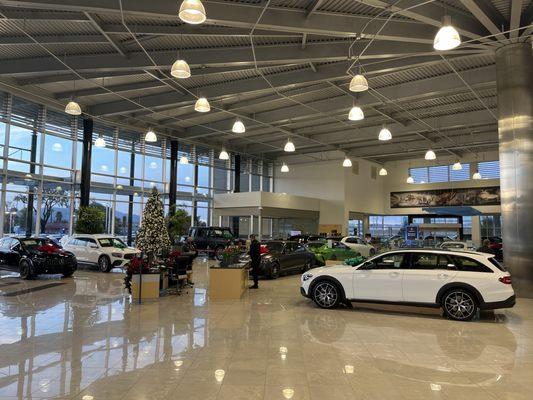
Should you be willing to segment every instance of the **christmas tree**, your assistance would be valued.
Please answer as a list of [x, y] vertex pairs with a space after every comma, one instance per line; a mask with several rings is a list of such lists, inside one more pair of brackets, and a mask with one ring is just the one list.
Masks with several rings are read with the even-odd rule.
[[153, 188], [152, 193], [144, 208], [142, 222], [137, 234], [136, 243], [136, 247], [139, 249], [151, 258], [156, 255], [169, 248], [171, 244], [164, 217], [163, 206], [157, 189]]

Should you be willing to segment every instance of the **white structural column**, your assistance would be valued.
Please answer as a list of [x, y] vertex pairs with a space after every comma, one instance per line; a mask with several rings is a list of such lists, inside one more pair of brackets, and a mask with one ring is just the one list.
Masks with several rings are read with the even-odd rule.
[[533, 59], [531, 43], [517, 43], [504, 46], [496, 50], [499, 148], [500, 168], [501, 205], [503, 224], [502, 229], [504, 242], [504, 262], [513, 275], [513, 285], [519, 297], [533, 297], [533, 229], [533, 73], [532, 69]]

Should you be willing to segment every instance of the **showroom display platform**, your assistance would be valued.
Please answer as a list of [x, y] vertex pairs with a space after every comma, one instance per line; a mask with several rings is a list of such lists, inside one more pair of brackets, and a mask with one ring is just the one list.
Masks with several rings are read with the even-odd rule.
[[180, 296], [168, 296], [132, 307], [122, 285], [123, 274], [81, 270], [73, 278], [57, 280], [60, 285], [9, 297], [4, 294], [55, 283], [56, 279], [38, 279], [0, 287], [0, 398], [8, 400], [21, 398], [46, 399], [156, 399], [193, 398], [211, 400], [267, 400], [292, 398], [313, 400], [376, 399], [412, 400], [443, 399], [529, 399], [533, 386], [533, 299], [518, 299], [514, 309], [481, 314], [481, 320], [463, 323], [442, 319], [438, 310], [401, 307], [356, 305], [353, 309], [321, 310], [299, 295], [299, 274], [260, 282], [260, 289], [252, 291], [237, 301], [211, 301], [207, 295], [209, 264], [198, 258], [194, 266], [195, 287]]
[[210, 300], [239, 300], [247, 290], [248, 286], [248, 263], [244, 263], [242, 264], [238, 264], [238, 267], [222, 267], [214, 266], [209, 268], [209, 287], [208, 292]]

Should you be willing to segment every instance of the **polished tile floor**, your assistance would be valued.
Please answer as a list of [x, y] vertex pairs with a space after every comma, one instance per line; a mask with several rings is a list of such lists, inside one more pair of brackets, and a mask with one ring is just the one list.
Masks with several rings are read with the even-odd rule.
[[208, 262], [199, 260], [194, 267], [195, 288], [180, 296], [168, 296], [156, 302], [132, 304], [122, 291], [122, 273], [105, 274], [87, 270], [78, 271], [72, 279], [44, 279], [21, 281], [14, 275], [0, 272], [0, 399], [72, 399], [89, 400], [142, 399], [231, 400], [278, 399], [283, 400], [412, 399], [533, 399], [533, 300], [520, 299], [515, 309], [485, 314], [476, 322], [462, 323], [445, 320], [434, 310], [360, 306], [332, 311], [321, 310], [299, 295], [297, 275], [261, 282], [261, 290], [251, 291], [241, 302], [209, 302], [206, 292]]

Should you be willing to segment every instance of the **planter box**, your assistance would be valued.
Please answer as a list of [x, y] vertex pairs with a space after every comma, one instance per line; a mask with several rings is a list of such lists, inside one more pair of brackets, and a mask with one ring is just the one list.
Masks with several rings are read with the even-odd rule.
[[211, 267], [209, 271], [209, 298], [212, 300], [239, 300], [247, 289], [248, 281], [248, 266], [246, 265], [240, 268], [221, 268]]
[[[159, 298], [160, 288], [160, 274], [142, 274], [142, 281], [141, 300], [150, 299], [154, 299]], [[139, 297], [139, 291], [140, 275], [135, 273], [132, 277], [131, 287], [132, 293], [133, 298], [138, 299]]]

